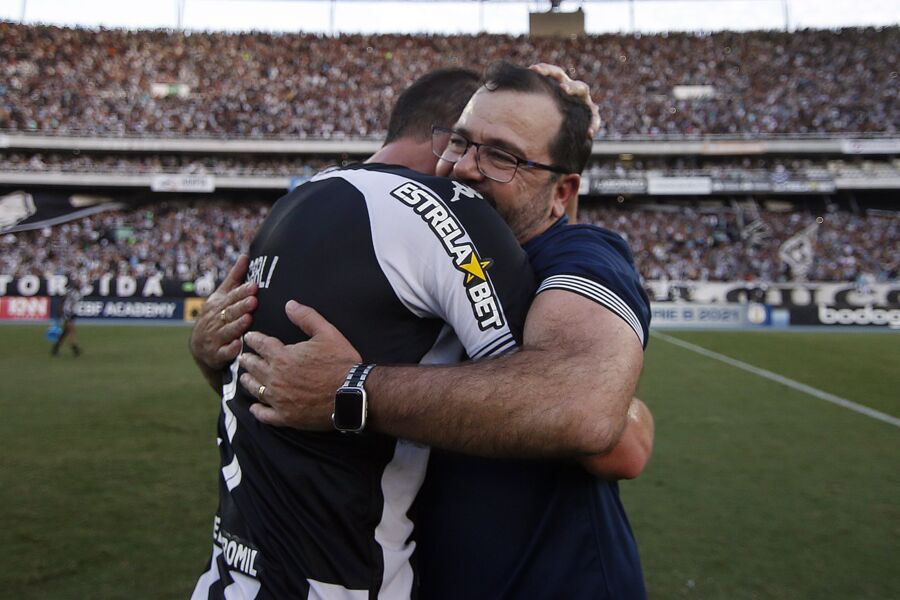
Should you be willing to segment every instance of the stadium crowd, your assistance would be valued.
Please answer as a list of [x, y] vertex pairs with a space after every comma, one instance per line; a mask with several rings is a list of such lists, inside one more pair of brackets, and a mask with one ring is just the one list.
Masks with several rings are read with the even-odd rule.
[[724, 206], [719, 210], [702, 212], [688, 207], [670, 208], [666, 210], [626, 210], [614, 208], [590, 208], [580, 214], [580, 220], [616, 231], [629, 242], [644, 280], [739, 281], [783, 282], [799, 279], [798, 274], [780, 258], [780, 249], [786, 241], [812, 226], [812, 259], [804, 279], [811, 281], [855, 281], [862, 276], [876, 281], [896, 281], [900, 276], [900, 213], [889, 215], [859, 215], [836, 209], [817, 216], [804, 210], [735, 210]]
[[[145, 174], [162, 173], [209, 174], [227, 176], [287, 176], [308, 177], [328, 166], [353, 162], [360, 159], [344, 155], [325, 158], [290, 156], [239, 155], [201, 156], [185, 154], [106, 154], [78, 152], [0, 152], [0, 172], [44, 172]], [[592, 160], [583, 174], [592, 178], [625, 178], [652, 173], [670, 176], [707, 176], [718, 178], [740, 179], [757, 175], [777, 180], [796, 176], [819, 178], [831, 175], [845, 177], [854, 175], [900, 177], [900, 159], [885, 160], [837, 159], [828, 160], [803, 158], [677, 156], [673, 157], [639, 157], [627, 160], [616, 157]]]
[[323, 168], [336, 162], [306, 157], [262, 156], [194, 156], [186, 154], [144, 155], [100, 155], [64, 153], [39, 153], [0, 153], [0, 171], [143, 174], [162, 173], [209, 174], [228, 176], [310, 176]]
[[[900, 212], [892, 215], [858, 214], [836, 210], [818, 216], [802, 209], [744, 211], [725, 204], [712, 211], [681, 207], [632, 208], [603, 206], [584, 208], [579, 219], [615, 230], [629, 241], [644, 280], [733, 281], [737, 280], [788, 281], [797, 278], [778, 256], [783, 242], [822, 219], [813, 236], [813, 260], [806, 278], [812, 281], [855, 281], [864, 275], [874, 281], [900, 280]], [[0, 273], [19, 277], [25, 275], [76, 274], [83, 279], [95, 280], [104, 274], [144, 277], [160, 273], [167, 278], [194, 280], [202, 276], [222, 279], [241, 250], [246, 250], [253, 234], [269, 209], [264, 202], [198, 202], [149, 205], [140, 209], [102, 213], [54, 227], [0, 236]]]
[[51, 227], [0, 236], [0, 273], [18, 276], [63, 274], [76, 277], [83, 281], [95, 281], [105, 274], [130, 276], [140, 278], [160, 274], [165, 278], [189, 281], [206, 274], [218, 279], [223, 277], [242, 251], [247, 250], [253, 234], [268, 212], [269, 205], [263, 202], [245, 201], [238, 204], [215, 202], [159, 204], [133, 210], [110, 211]]
[[900, 27], [822, 31], [587, 36], [559, 39], [500, 36], [358, 35], [330, 37], [307, 34], [242, 34], [73, 29], [0, 22], [0, 130], [125, 135], [281, 136], [335, 138], [384, 135], [387, 109], [402, 86], [436, 66], [463, 66], [479, 69], [500, 58], [526, 64], [541, 61], [559, 64], [590, 84], [604, 120], [599, 137], [717, 134], [754, 135], [834, 132], [897, 133], [900, 121], [896, 56], [900, 53]]

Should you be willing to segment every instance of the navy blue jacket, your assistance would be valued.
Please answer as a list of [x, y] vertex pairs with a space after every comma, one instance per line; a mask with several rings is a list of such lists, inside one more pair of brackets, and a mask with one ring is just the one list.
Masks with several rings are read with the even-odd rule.
[[[539, 599], [643, 600], [646, 595], [636, 543], [619, 496], [618, 484], [597, 479], [573, 461], [551, 461], [487, 459], [433, 450], [425, 483], [418, 499], [418, 556], [421, 578], [419, 593], [423, 600], [445, 599]], [[588, 225], [567, 225], [565, 218], [525, 245], [541, 291], [563, 288], [596, 301], [630, 324], [645, 347], [651, 310], [626, 242], [611, 231]]]

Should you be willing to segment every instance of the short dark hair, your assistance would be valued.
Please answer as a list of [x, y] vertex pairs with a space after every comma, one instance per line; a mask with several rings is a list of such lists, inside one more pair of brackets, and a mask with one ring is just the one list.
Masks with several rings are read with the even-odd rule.
[[476, 72], [465, 69], [436, 69], [420, 77], [401, 93], [395, 104], [390, 117], [385, 144], [404, 138], [411, 138], [423, 142], [431, 139], [431, 125], [451, 127], [455, 124], [469, 100], [481, 83], [480, 77]]
[[563, 118], [559, 131], [549, 145], [550, 158], [554, 165], [561, 167], [571, 173], [582, 173], [591, 154], [592, 143], [588, 136], [592, 116], [589, 107], [581, 100], [573, 97], [563, 91], [556, 80], [542, 75], [532, 70], [503, 61], [496, 61], [489, 66], [484, 75], [484, 87], [489, 91], [507, 91], [544, 94], [553, 99]]

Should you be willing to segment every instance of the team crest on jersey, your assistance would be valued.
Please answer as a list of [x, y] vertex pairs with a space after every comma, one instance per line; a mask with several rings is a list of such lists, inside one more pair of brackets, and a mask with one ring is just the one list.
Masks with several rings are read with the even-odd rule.
[[[486, 271], [492, 265], [492, 259], [480, 257], [473, 244], [469, 241], [455, 216], [433, 192], [411, 181], [407, 181], [392, 191], [391, 195], [413, 209], [442, 243], [448, 255], [453, 261], [455, 268], [464, 274], [463, 283], [475, 317], [481, 330], [487, 330], [493, 328], [502, 328], [505, 324], [491, 281]], [[479, 194], [465, 186], [461, 186], [475, 194]], [[455, 190], [455, 197], [464, 192]]]

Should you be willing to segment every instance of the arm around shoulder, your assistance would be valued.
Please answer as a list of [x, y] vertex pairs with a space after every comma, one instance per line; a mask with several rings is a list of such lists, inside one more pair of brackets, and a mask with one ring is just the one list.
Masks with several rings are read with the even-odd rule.
[[626, 424], [626, 413], [638, 382], [643, 360], [642, 345], [630, 326], [612, 312], [583, 296], [565, 290], [548, 290], [538, 295], [527, 316], [522, 350], [510, 356], [458, 366], [426, 368], [410, 367], [377, 367], [369, 378], [371, 424], [381, 432], [451, 450], [486, 456], [549, 457], [580, 457], [608, 452], [615, 446]]

